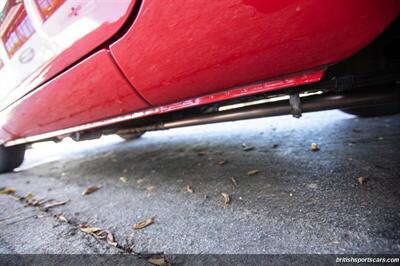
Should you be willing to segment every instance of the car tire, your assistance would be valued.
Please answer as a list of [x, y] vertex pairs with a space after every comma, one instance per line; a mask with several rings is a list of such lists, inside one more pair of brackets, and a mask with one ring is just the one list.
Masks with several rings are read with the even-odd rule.
[[145, 132], [133, 132], [135, 133], [130, 133], [118, 134], [118, 136], [122, 138], [127, 141], [128, 141], [140, 138]]
[[363, 107], [351, 108], [341, 109], [343, 112], [361, 117], [374, 117], [381, 116], [392, 115], [400, 113], [400, 104], [398, 103], [390, 103], [390, 104], [371, 106]]
[[7, 147], [3, 146], [0, 146], [0, 173], [3, 173], [10, 172], [22, 164], [25, 154], [25, 145], [18, 145], [14, 146]]

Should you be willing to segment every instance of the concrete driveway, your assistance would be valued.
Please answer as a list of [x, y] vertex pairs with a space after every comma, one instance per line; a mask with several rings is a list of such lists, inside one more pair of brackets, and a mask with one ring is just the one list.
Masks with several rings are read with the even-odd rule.
[[[36, 144], [27, 154], [25, 163], [14, 173], [0, 175], [0, 187], [16, 188], [15, 194], [0, 195], [0, 253], [121, 253], [125, 252], [144, 253], [189, 254], [216, 253], [220, 254], [301, 253], [400, 253], [400, 116], [362, 119], [336, 111], [306, 114], [299, 120], [287, 116], [201, 126], [145, 134], [141, 139], [126, 143], [116, 136], [103, 137], [99, 140], [76, 143], [66, 140], [59, 144], [47, 143]], [[93, 233], [84, 233], [82, 227], [106, 229], [114, 236], [117, 247]], [[153, 217], [154, 223], [136, 231], [132, 225]], [[44, 212], [43, 205], [50, 199], [67, 202], [63, 205], [50, 207]], [[89, 195], [81, 195], [89, 186], [102, 187]], [[310, 150], [311, 143], [317, 143], [319, 151]]]

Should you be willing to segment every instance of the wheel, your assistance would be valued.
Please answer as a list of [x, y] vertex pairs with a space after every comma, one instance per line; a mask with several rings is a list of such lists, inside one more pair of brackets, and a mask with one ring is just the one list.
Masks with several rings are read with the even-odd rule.
[[122, 133], [117, 135], [119, 136], [125, 140], [127, 141], [137, 139], [141, 137], [145, 132], [135, 132], [131, 133]]
[[372, 106], [360, 107], [341, 109], [343, 112], [361, 117], [373, 117], [378, 116], [393, 115], [399, 113], [400, 113], [400, 103], [388, 103], [390, 104]]
[[17, 167], [21, 165], [24, 159], [25, 151], [25, 145], [17, 145], [15, 146], [6, 147], [4, 146], [0, 146], [0, 173], [10, 172]]

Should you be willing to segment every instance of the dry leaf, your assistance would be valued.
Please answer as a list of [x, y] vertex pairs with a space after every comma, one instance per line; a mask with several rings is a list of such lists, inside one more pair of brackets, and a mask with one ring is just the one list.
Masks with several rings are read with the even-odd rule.
[[62, 222], [69, 223], [68, 219], [62, 214], [60, 214], [59, 216], [58, 214], [58, 219]]
[[253, 170], [251, 170], [247, 172], [247, 175], [251, 176], [255, 175], [259, 173], [259, 170], [255, 169]]
[[15, 193], [16, 191], [16, 189], [14, 188], [8, 187], [4, 187], [0, 189], [0, 194], [8, 194]]
[[234, 187], [238, 186], [237, 185], [237, 182], [235, 178], [233, 177], [231, 177], [230, 180], [231, 180]]
[[357, 178], [358, 183], [361, 185], [362, 185], [366, 182], [366, 178], [362, 176], [361, 176]]
[[48, 201], [40, 207], [45, 211], [46, 211], [51, 208], [58, 206], [65, 205], [68, 201], [51, 200]]
[[313, 152], [319, 151], [319, 148], [317, 144], [316, 143], [312, 143], [310, 147], [310, 150]]
[[87, 188], [82, 192], [82, 195], [88, 195], [100, 189], [102, 187], [100, 186], [91, 186]]
[[126, 183], [128, 182], [128, 178], [123, 176], [119, 178], [121, 182]]
[[153, 186], [149, 186], [148, 188], [147, 186], [147, 191], [152, 192], [156, 191], [155, 190], [155, 187]]
[[107, 234], [106, 240], [109, 245], [111, 245], [115, 247], [118, 245], [115, 239], [115, 238], [111, 232], [107, 230], [103, 231]]
[[245, 146], [244, 148], [243, 146], [243, 151], [250, 151], [254, 149], [256, 147], [252, 146]]
[[200, 151], [196, 154], [199, 156], [204, 156], [208, 155], [208, 151]]
[[33, 198], [33, 195], [30, 191], [24, 198], [27, 200], [29, 200]]
[[224, 198], [224, 203], [225, 205], [229, 204], [231, 200], [229, 194], [225, 193], [221, 193], [221, 194]]
[[187, 185], [186, 188], [187, 192], [191, 193], [195, 193], [194, 192], [190, 185]]
[[221, 166], [226, 164], [228, 162], [226, 160], [222, 160], [216, 163], [219, 165], [221, 165]]
[[93, 236], [97, 239], [101, 240], [105, 240], [108, 244], [114, 246], [115, 248], [118, 244], [115, 239], [115, 238], [112, 233], [108, 230], [104, 230], [100, 228], [94, 227], [88, 227], [85, 225], [80, 225], [79, 227], [81, 231], [82, 231]]
[[158, 266], [167, 266], [169, 265], [167, 261], [166, 261], [164, 257], [152, 257], [147, 260], [150, 264], [152, 264]]
[[88, 234], [96, 235], [95, 234], [95, 233], [101, 231], [101, 228], [91, 227], [80, 227], [80, 230]]
[[144, 228], [154, 223], [154, 217], [150, 218], [149, 218], [133, 225], [133, 228], [137, 230], [140, 229]]
[[158, 266], [168, 266], [169, 264], [162, 255], [161, 257], [159, 256], [154, 256], [148, 259], [147, 260], [148, 263]]

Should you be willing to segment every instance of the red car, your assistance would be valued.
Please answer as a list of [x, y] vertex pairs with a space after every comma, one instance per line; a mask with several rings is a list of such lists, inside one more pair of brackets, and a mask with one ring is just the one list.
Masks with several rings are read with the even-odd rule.
[[290, 114], [299, 118], [302, 112], [339, 108], [361, 115], [397, 112], [399, 108], [400, 54], [400, 37], [398, 17], [400, 9], [400, 0], [227, 0], [211, 1], [189, 0], [116, 0], [112, 1], [78, 0], [0, 0], [0, 172], [11, 171], [22, 163], [26, 144], [46, 140], [58, 140], [69, 136], [76, 140], [90, 139], [106, 134], [118, 134], [128, 139], [138, 137], [145, 131], [274, 115]]

